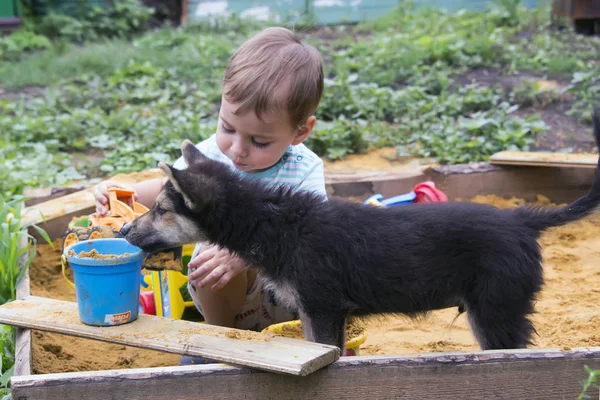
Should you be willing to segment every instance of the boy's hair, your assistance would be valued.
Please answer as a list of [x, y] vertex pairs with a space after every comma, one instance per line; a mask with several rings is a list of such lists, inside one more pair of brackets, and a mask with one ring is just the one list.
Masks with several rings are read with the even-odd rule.
[[324, 79], [322, 59], [317, 49], [304, 43], [290, 30], [280, 27], [272, 27], [263, 30], [242, 44], [231, 58], [225, 71], [223, 82], [224, 95], [227, 100], [238, 105], [237, 113], [244, 113], [252, 109], [260, 120], [262, 114], [268, 112], [287, 111], [291, 125], [296, 128], [302, 125], [315, 111], [321, 99], [324, 85]]

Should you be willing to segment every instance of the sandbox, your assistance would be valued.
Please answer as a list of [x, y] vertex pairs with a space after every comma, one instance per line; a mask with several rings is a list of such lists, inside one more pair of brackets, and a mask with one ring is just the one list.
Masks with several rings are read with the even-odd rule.
[[[181, 356], [40, 331], [19, 330], [16, 376], [13, 380], [14, 399], [49, 399], [100, 398], [235, 398], [240, 395], [265, 398], [304, 398], [311, 397], [328, 398], [439, 398], [445, 396], [465, 398], [489, 398], [497, 396], [513, 398], [575, 398], [581, 389], [580, 382], [585, 376], [584, 365], [600, 369], [600, 248], [600, 214], [580, 222], [548, 232], [542, 239], [546, 285], [536, 305], [537, 314], [533, 318], [538, 334], [531, 349], [504, 351], [479, 351], [464, 315], [458, 316], [456, 308], [437, 311], [421, 322], [399, 317], [368, 320], [366, 328], [367, 340], [360, 348], [360, 356], [342, 358], [330, 366], [306, 377], [284, 377], [262, 372], [220, 364], [177, 366]], [[454, 201], [474, 201], [509, 207], [529, 202], [546, 205], [566, 203], [585, 193], [592, 180], [594, 169], [547, 167], [499, 167], [484, 163], [479, 165], [426, 168], [420, 167], [361, 173], [329, 173], [327, 185], [330, 196], [363, 199], [378, 192], [386, 197], [408, 192], [416, 183], [430, 179]], [[75, 291], [68, 287], [60, 274], [59, 245], [56, 251], [40, 243], [36, 257], [30, 268], [30, 279], [19, 287], [19, 296], [32, 295], [75, 301]], [[56, 218], [43, 226], [59, 244], [58, 234], [64, 229], [65, 218]]]

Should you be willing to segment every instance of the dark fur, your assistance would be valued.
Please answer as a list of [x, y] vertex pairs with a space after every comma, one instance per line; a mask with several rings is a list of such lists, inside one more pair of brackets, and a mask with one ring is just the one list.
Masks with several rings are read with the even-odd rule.
[[[510, 210], [474, 203], [431, 203], [382, 208], [334, 199], [324, 202], [314, 195], [285, 188], [268, 189], [258, 182], [242, 179], [224, 164], [205, 157], [187, 140], [181, 148], [189, 167], [186, 171], [160, 165], [170, 178], [164, 189], [168, 202], [163, 202], [164, 214], [159, 216], [160, 204], [156, 204], [151, 211], [125, 227], [123, 231], [127, 240], [149, 252], [184, 244], [176, 237], [160, 237], [160, 219], [172, 212], [194, 221], [206, 240], [230, 249], [258, 268], [271, 284], [279, 298], [297, 306], [307, 339], [343, 348], [346, 316], [386, 313], [402, 313], [413, 316], [432, 310], [458, 306], [464, 307], [475, 335], [482, 349], [522, 348], [530, 344], [534, 328], [528, 317], [534, 310], [533, 303], [543, 284], [541, 251], [537, 239], [542, 231], [583, 218], [595, 210], [600, 202], [600, 175], [597, 168], [595, 179], [589, 193], [564, 208], [544, 209], [525, 207]], [[600, 148], [600, 117], [594, 113], [594, 136]]]

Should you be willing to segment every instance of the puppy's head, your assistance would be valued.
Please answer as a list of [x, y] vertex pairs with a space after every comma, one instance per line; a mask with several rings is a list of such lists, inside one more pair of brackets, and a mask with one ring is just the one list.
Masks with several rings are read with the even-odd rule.
[[225, 198], [225, 184], [232, 178], [232, 174], [224, 164], [208, 158], [199, 151], [191, 141], [185, 139], [181, 148], [184, 159], [187, 165], [187, 169], [179, 170], [161, 162], [158, 166], [166, 175], [168, 179], [158, 196], [154, 205], [147, 213], [136, 219], [131, 223], [124, 225], [121, 231], [127, 241], [150, 253], [199, 241], [206, 240], [206, 235], [201, 226], [201, 215], [208, 210], [214, 210], [215, 206]]

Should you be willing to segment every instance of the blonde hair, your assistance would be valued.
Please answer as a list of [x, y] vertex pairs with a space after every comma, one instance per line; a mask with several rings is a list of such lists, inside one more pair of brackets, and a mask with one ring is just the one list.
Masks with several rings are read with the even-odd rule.
[[263, 30], [245, 42], [232, 56], [225, 71], [223, 82], [224, 94], [226, 100], [239, 106], [236, 113], [244, 113], [252, 109], [260, 120], [263, 113], [284, 111], [288, 113], [291, 125], [295, 129], [301, 126], [315, 111], [321, 99], [324, 83], [323, 65], [321, 56], [317, 49], [312, 46], [302, 43], [298, 37], [288, 29], [279, 27], [272, 27]]

